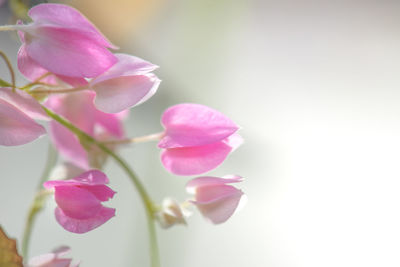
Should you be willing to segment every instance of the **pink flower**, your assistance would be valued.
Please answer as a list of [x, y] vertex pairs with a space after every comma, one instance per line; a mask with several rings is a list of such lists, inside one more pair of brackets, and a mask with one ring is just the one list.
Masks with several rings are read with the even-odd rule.
[[80, 263], [76, 264], [72, 264], [72, 259], [66, 258], [61, 258], [70, 251], [70, 248], [64, 246], [56, 249], [51, 253], [49, 253], [37, 256], [30, 259], [27, 265], [27, 267], [78, 267]]
[[239, 128], [236, 124], [220, 112], [205, 106], [197, 104], [179, 104], [169, 108], [163, 113], [161, 121], [165, 129], [165, 134], [158, 144], [160, 148], [164, 149], [161, 154], [161, 159], [165, 168], [172, 173], [179, 175], [195, 175], [203, 173], [215, 168], [222, 163], [231, 151], [238, 147], [242, 143], [242, 139], [239, 135], [235, 133]]
[[199, 177], [189, 181], [186, 186], [187, 192], [194, 194], [195, 199], [191, 202], [196, 205], [202, 215], [210, 220], [215, 224], [219, 224], [224, 222], [230, 218], [239, 205], [240, 200], [243, 195], [243, 192], [230, 185], [226, 184], [241, 182], [243, 177], [237, 176], [226, 176], [222, 178], [212, 177]]
[[48, 120], [48, 119], [44, 111], [36, 100], [28, 94], [20, 90], [13, 92], [11, 88], [0, 88], [0, 145], [9, 146], [23, 145], [32, 141], [45, 134], [46, 133], [45, 128], [33, 120], [36, 119]]
[[114, 196], [115, 192], [105, 185], [109, 180], [103, 172], [96, 170], [90, 170], [70, 180], [57, 180], [45, 182], [44, 187], [48, 189], [55, 188], [55, 200], [58, 206], [55, 210], [56, 219], [61, 226], [68, 231], [75, 233], [85, 233], [98, 227], [103, 224], [115, 215], [115, 209], [102, 206], [102, 202], [107, 201]]
[[116, 54], [118, 62], [107, 71], [99, 76], [93, 79], [90, 83], [91, 88], [96, 92], [95, 105], [98, 109], [108, 113], [116, 113], [140, 104], [150, 98], [156, 91], [160, 83], [160, 81], [155, 75], [150, 72], [159, 67], [139, 58], [125, 54]]
[[[108, 69], [117, 62], [116, 57], [106, 48], [115, 48], [83, 15], [73, 8], [62, 4], [40, 4], [30, 9], [28, 15], [32, 18], [33, 22], [27, 25], [19, 25], [18, 27], [23, 44], [20, 49], [18, 57], [18, 63], [20, 71], [29, 78], [35, 78], [41, 74], [48, 71], [60, 76], [68, 78], [80, 78], [80, 82], [84, 82], [81, 78], [87, 78], [96, 77]], [[34, 70], [30, 68], [32, 65], [40, 67]]]
[[[76, 126], [86, 133], [99, 139], [122, 138], [124, 135], [122, 123], [123, 114], [107, 114], [102, 112], [95, 108], [93, 101], [95, 93], [91, 91], [83, 91], [75, 93], [70, 93], [62, 95], [51, 95], [45, 105], [50, 109], [64, 117]], [[50, 126], [49, 133], [52, 141], [59, 152], [68, 161], [86, 170], [91, 166], [100, 167], [102, 159], [100, 154], [95, 150], [89, 150], [89, 152], [82, 146], [77, 137], [62, 125], [55, 121], [51, 121]]]

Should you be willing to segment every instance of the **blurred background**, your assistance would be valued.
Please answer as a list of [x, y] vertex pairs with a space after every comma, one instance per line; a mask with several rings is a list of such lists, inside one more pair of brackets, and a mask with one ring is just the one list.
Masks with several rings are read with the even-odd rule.
[[[167, 230], [158, 229], [162, 267], [179, 267], [227, 266], [231, 267], [302, 266], [400, 266], [399, 252], [400, 248], [400, 167], [400, 90], [400, 0], [357, 1], [289, 0], [117, 0], [111, 1], [79, 0], [64, 2], [76, 7], [98, 26], [104, 34], [125, 52], [141, 57], [160, 66], [156, 73], [163, 81], [157, 94], [145, 103], [133, 109], [126, 125], [129, 137], [160, 131], [159, 117], [168, 106], [183, 102], [195, 102], [210, 106], [226, 114], [241, 126], [245, 143], [210, 175], [240, 174], [247, 180], [239, 185], [248, 196], [248, 204], [223, 225], [213, 226], [196, 212], [188, 221], [188, 226], [177, 226]], [[101, 227], [84, 235], [77, 235], [66, 232], [54, 221], [54, 201], [49, 201], [44, 212], [40, 214], [32, 237], [30, 256], [45, 253], [62, 244], [70, 246], [75, 259], [82, 259], [82, 266], [148, 266], [147, 233], [143, 208], [135, 191], [124, 173], [111, 160], [106, 168], [112, 187], [118, 193], [108, 205], [117, 208], [117, 216]], [[48, 137], [21, 147], [1, 147], [0, 222], [11, 237], [21, 238], [26, 214], [45, 161]], [[183, 201], [187, 196], [183, 188], [189, 178], [175, 176], [166, 172], [160, 164], [159, 152], [154, 143], [126, 147], [120, 152], [135, 169], [155, 199], [160, 201], [167, 195]], [[15, 63], [19, 43], [13, 34], [0, 33], [0, 49], [7, 52]], [[0, 24], [12, 23], [11, 14], [6, 3], [0, 10]], [[8, 70], [0, 63], [1, 78], [8, 79]]]

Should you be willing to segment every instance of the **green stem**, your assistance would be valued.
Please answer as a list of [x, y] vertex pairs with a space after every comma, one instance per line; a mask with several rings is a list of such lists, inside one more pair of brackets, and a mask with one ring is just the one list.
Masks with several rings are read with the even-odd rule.
[[57, 161], [57, 153], [53, 147], [50, 144], [49, 146], [46, 163], [45, 168], [39, 182], [37, 186], [36, 193], [34, 200], [29, 210], [22, 240], [22, 252], [24, 259], [27, 259], [29, 243], [35, 219], [39, 212], [43, 209], [46, 198], [49, 194], [43, 193], [42, 184], [47, 180], [52, 169], [55, 165]]
[[151, 267], [159, 267], [160, 265], [159, 253], [156, 234], [154, 213], [155, 209], [152, 201], [144, 186], [142, 184], [135, 173], [123, 159], [116, 154], [109, 148], [105, 145], [91, 136], [82, 131], [74, 125], [69, 122], [60, 116], [43, 106], [42, 107], [48, 115], [50, 117], [64, 126], [76, 135], [82, 143], [87, 144], [94, 144], [105, 153], [114, 159], [127, 174], [135, 186], [144, 204], [145, 208], [148, 228], [149, 232], [150, 253]]
[[4, 60], [10, 72], [12, 84], [12, 88], [14, 92], [15, 90], [15, 86], [16, 88], [15, 83], [16, 85], [15, 78], [15, 74], [11, 63], [7, 56], [4, 52], [0, 51], [0, 55]]

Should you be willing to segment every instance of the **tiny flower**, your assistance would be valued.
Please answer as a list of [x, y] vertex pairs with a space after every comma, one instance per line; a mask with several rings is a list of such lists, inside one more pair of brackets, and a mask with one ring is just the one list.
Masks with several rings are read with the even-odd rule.
[[114, 196], [115, 192], [105, 185], [109, 180], [103, 172], [96, 170], [90, 170], [70, 180], [57, 180], [45, 182], [43, 186], [47, 189], [55, 188], [55, 200], [58, 206], [55, 210], [56, 219], [61, 226], [68, 231], [75, 233], [85, 233], [98, 227], [110, 219], [115, 215], [115, 209], [102, 206], [102, 202], [107, 201]]
[[186, 217], [190, 216], [190, 212], [188, 211], [174, 199], [170, 198], [165, 198], [162, 203], [161, 209], [160, 210], [156, 215], [156, 217], [160, 224], [162, 228], [168, 228], [176, 224], [182, 224], [186, 225], [186, 222], [185, 217]]
[[165, 129], [165, 135], [159, 142], [158, 146], [163, 149], [161, 156], [162, 163], [166, 169], [172, 173], [179, 175], [195, 175], [203, 173], [213, 169], [220, 165], [230, 153], [242, 143], [242, 138], [236, 132], [239, 128], [236, 124], [220, 112], [203, 105], [195, 104], [179, 104], [169, 108], [163, 113], [161, 122]]
[[61, 258], [70, 251], [70, 247], [63, 246], [56, 249], [51, 253], [49, 253], [37, 256], [30, 259], [27, 265], [27, 267], [78, 267], [80, 263], [74, 264], [72, 263], [72, 259], [66, 258]]
[[140, 104], [150, 98], [156, 91], [160, 83], [160, 81], [155, 75], [150, 72], [159, 67], [139, 58], [125, 54], [116, 54], [118, 62], [107, 71], [99, 76], [93, 79], [90, 83], [91, 88], [96, 92], [95, 106], [100, 110], [107, 113], [116, 113]]
[[[81, 92], [72, 93], [61, 95], [54, 95], [50, 96], [45, 104], [48, 108], [61, 115], [86, 133], [98, 139], [122, 138], [124, 135], [122, 121], [125, 113], [113, 114], [107, 114], [96, 109], [93, 103], [94, 96], [94, 92], [90, 91], [83, 91]], [[55, 121], [51, 121], [49, 131], [51, 139], [59, 153], [68, 161], [86, 170], [91, 166], [100, 168], [101, 162], [99, 162], [96, 151], [87, 151], [82, 145], [77, 137], [62, 125]]]
[[[117, 62], [116, 57], [106, 48], [115, 48], [99, 31], [94, 25], [75, 9], [66, 5], [58, 4], [40, 4], [30, 9], [28, 13], [33, 22], [27, 25], [19, 25], [16, 28], [20, 30], [20, 35], [23, 42], [19, 52], [19, 68], [24, 75], [28, 77], [32, 77], [37, 74], [28, 69], [31, 64], [38, 66], [47, 71], [61, 76], [77, 78], [87, 78], [96, 77], [108, 69]], [[40, 71], [39, 68], [34, 71]]]
[[11, 88], [0, 88], [0, 145], [7, 146], [11, 146], [22, 145], [33, 141], [46, 133], [45, 128], [33, 120], [36, 119], [48, 120], [48, 118], [38, 102], [35, 99], [25, 92], [19, 90], [14, 92]]
[[219, 224], [224, 222], [231, 217], [235, 210], [236, 210], [243, 195], [242, 191], [232, 186], [226, 184], [241, 182], [243, 177], [237, 176], [226, 176], [221, 178], [215, 177], [198, 177], [188, 182], [185, 189], [190, 193], [194, 194], [194, 199], [192, 203], [197, 206], [202, 215], [210, 220], [215, 224]]

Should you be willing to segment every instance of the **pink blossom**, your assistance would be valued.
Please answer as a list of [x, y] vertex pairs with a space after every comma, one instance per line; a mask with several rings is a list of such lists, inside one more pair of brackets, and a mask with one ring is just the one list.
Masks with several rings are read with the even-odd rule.
[[[18, 57], [19, 68], [24, 75], [31, 79], [48, 71], [62, 77], [71, 78], [81, 78], [80, 82], [83, 82], [82, 78], [87, 78], [96, 77], [108, 69], [117, 62], [116, 57], [106, 48], [115, 48], [99, 31], [99, 30], [80, 13], [75, 9], [66, 5], [58, 4], [40, 4], [30, 9], [28, 13], [33, 22], [27, 25], [19, 25], [20, 35], [23, 43], [20, 49]], [[32, 65], [39, 67], [31, 69]]]
[[242, 143], [242, 138], [236, 132], [239, 128], [236, 124], [220, 112], [205, 106], [197, 104], [179, 104], [169, 108], [163, 113], [161, 121], [165, 129], [165, 135], [159, 142], [158, 146], [163, 149], [161, 156], [162, 163], [167, 170], [178, 175], [195, 175], [203, 173], [215, 168], [222, 163], [229, 154]]
[[[115, 114], [110, 114], [104, 113], [95, 108], [93, 101], [95, 93], [91, 91], [82, 91], [80, 92], [72, 93], [61, 95], [54, 95], [50, 96], [45, 105], [50, 109], [64, 117], [84, 132], [99, 139], [122, 138], [124, 135], [122, 123], [123, 113]], [[76, 136], [63, 126], [55, 121], [50, 121], [49, 133], [52, 141], [59, 152], [68, 161], [86, 170], [91, 166], [100, 167], [99, 159], [102, 162], [101, 155], [94, 150], [87, 151], [81, 144]]]
[[189, 181], [186, 186], [187, 192], [194, 194], [195, 199], [191, 202], [196, 205], [202, 215], [210, 220], [215, 224], [219, 224], [224, 222], [230, 218], [239, 205], [240, 200], [243, 195], [243, 192], [230, 185], [226, 184], [241, 182], [243, 177], [237, 176], [226, 176], [221, 178], [213, 177], [199, 177]]
[[61, 226], [68, 231], [75, 233], [85, 233], [98, 227], [103, 224], [115, 215], [115, 209], [102, 206], [102, 202], [107, 201], [114, 196], [115, 192], [105, 185], [108, 183], [108, 179], [104, 173], [98, 170], [90, 170], [70, 180], [56, 180], [45, 182], [44, 187], [48, 189], [55, 188], [55, 200], [58, 206], [55, 210], [56, 219]]
[[46, 120], [48, 119], [44, 111], [36, 100], [28, 94], [20, 90], [13, 92], [11, 88], [0, 88], [0, 145], [11, 146], [22, 145], [33, 141], [46, 133], [44, 127], [34, 121], [34, 119], [41, 119]]
[[70, 251], [70, 247], [63, 246], [56, 249], [51, 253], [49, 253], [37, 256], [30, 259], [27, 265], [27, 267], [79, 267], [79, 262], [78, 264], [74, 264], [72, 263], [72, 259], [66, 258], [61, 258]]
[[159, 67], [139, 58], [125, 54], [116, 54], [118, 62], [107, 71], [94, 79], [90, 82], [91, 88], [96, 91], [95, 106], [99, 109], [108, 113], [116, 113], [140, 104], [150, 98], [156, 91], [160, 83], [160, 81], [155, 75], [150, 72]]

